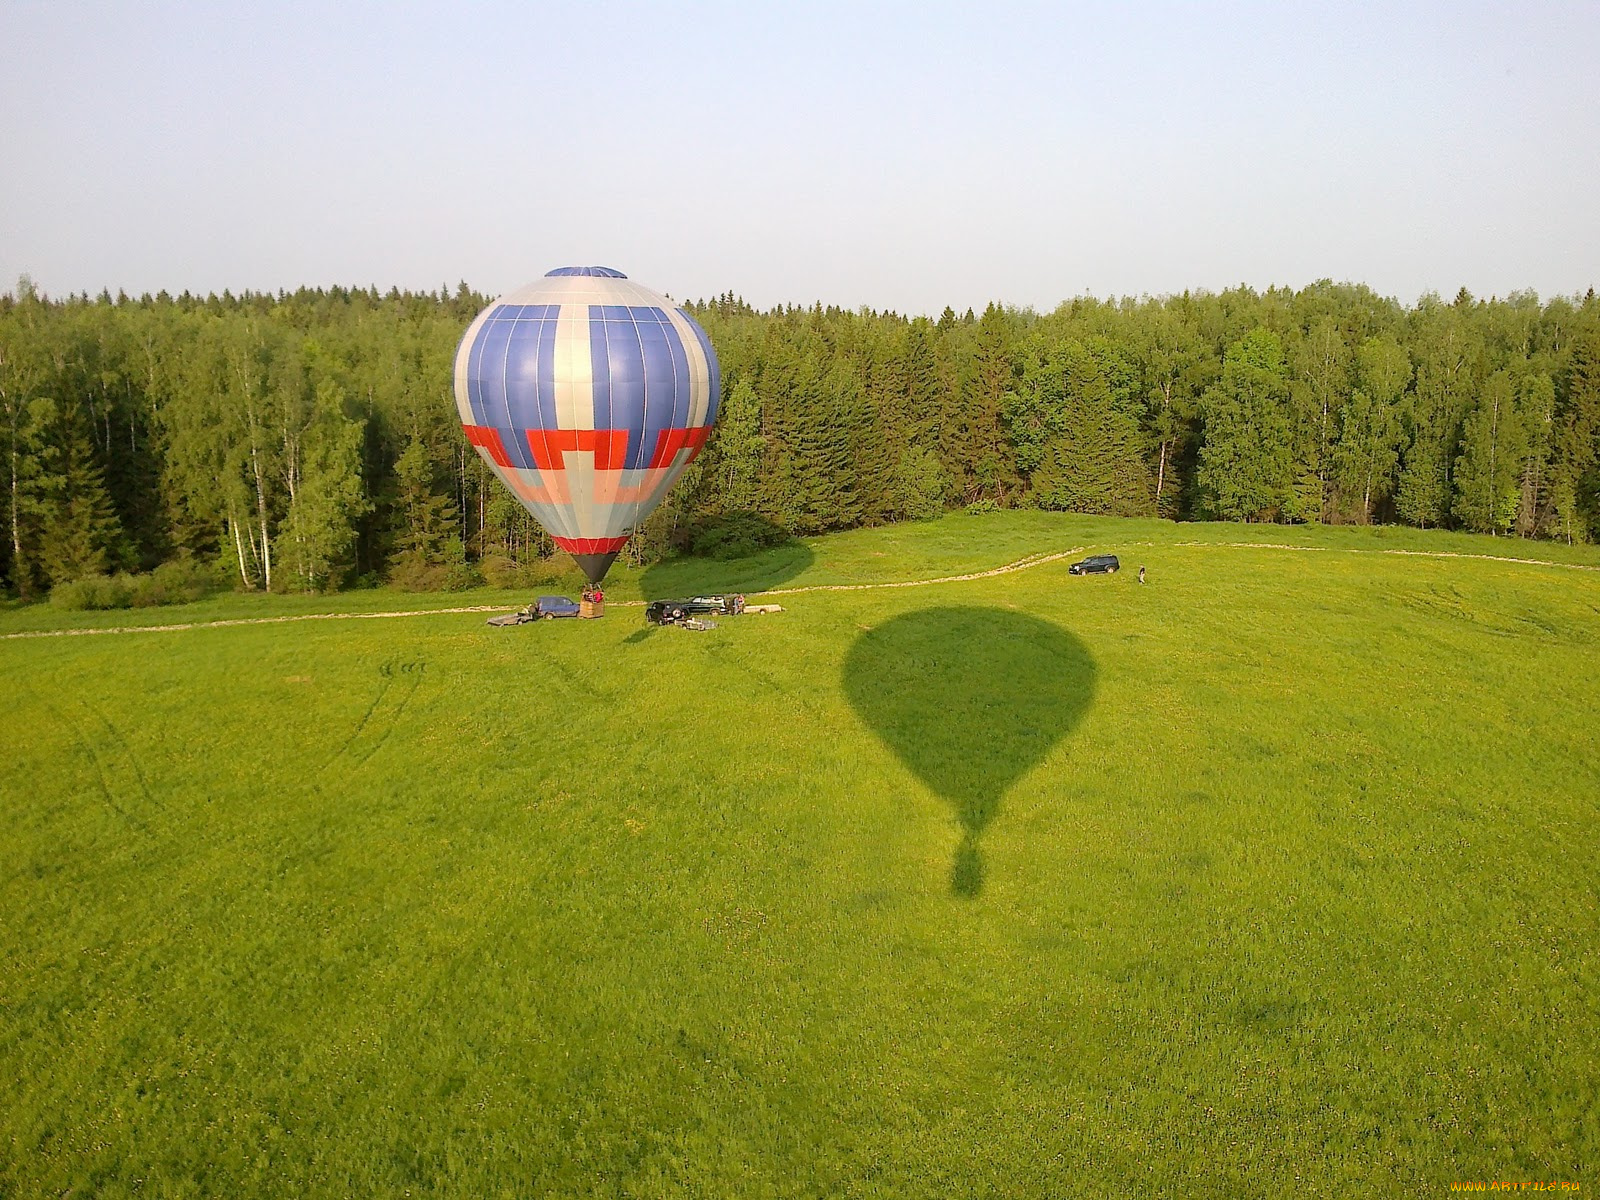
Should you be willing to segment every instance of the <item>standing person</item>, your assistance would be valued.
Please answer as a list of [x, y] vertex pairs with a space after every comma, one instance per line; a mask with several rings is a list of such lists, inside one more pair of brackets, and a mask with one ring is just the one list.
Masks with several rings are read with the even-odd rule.
[[1145, 583], [1146, 579], [1146, 569], [1144, 565], [1141, 565], [1138, 574], [1138, 580], [1141, 585]]

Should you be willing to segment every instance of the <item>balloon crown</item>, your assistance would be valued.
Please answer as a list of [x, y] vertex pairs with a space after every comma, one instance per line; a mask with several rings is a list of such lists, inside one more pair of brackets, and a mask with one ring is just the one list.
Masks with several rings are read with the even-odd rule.
[[546, 277], [572, 276], [599, 277], [624, 279], [628, 277], [623, 273], [611, 268], [599, 266], [567, 266], [548, 271]]

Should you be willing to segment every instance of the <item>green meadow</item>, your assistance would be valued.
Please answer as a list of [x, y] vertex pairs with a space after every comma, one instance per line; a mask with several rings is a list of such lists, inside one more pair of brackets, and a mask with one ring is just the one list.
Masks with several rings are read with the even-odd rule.
[[[782, 588], [783, 614], [722, 619], [712, 632], [652, 629], [620, 603], [603, 618], [490, 629], [476, 612], [0, 640], [0, 1196], [1438, 1196], [1464, 1180], [1600, 1182], [1600, 560], [1595, 549], [1421, 532], [1197, 525], [1004, 513], [832, 535], [735, 563], [680, 561], [615, 576], [613, 601], [713, 588]], [[0, 633], [526, 603], [527, 595], [360, 592], [331, 597], [234, 597], [131, 613], [0, 610]], [[846, 591], [792, 589], [933, 579], [1077, 548], [1122, 554], [1117, 576], [1069, 578], [1066, 559], [970, 581]]]

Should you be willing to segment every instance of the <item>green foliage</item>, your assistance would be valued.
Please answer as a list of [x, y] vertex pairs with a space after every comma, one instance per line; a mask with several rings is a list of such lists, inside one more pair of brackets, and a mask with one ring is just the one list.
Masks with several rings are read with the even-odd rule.
[[1017, 390], [1009, 395], [1005, 411], [1020, 468], [1029, 480], [1033, 502], [1045, 509], [1101, 514], [1135, 515], [1150, 511], [1153, 501], [1139, 442], [1138, 426], [1126, 363], [1103, 347], [1073, 343], [1052, 347], [1029, 358]]
[[1016, 384], [1017, 366], [1014, 352], [1017, 318], [991, 302], [978, 321], [970, 352], [969, 382], [961, 409], [964, 422], [962, 439], [967, 449], [961, 490], [965, 499], [1002, 500], [1016, 485], [1016, 464], [1005, 436], [1005, 400]]
[[1173, 308], [1153, 311], [1142, 327], [1135, 326], [1139, 359], [1144, 363], [1145, 411], [1143, 426], [1148, 452], [1154, 459], [1155, 485], [1152, 501], [1158, 513], [1168, 516], [1178, 515], [1180, 493], [1178, 464], [1197, 439], [1198, 403], [1214, 368], [1206, 341]]
[[792, 541], [792, 534], [753, 512], [728, 512], [703, 520], [690, 527], [687, 540], [690, 551], [696, 555], [720, 559], [744, 558]]
[[1413, 369], [1405, 349], [1392, 339], [1368, 339], [1357, 352], [1357, 372], [1360, 383], [1340, 408], [1337, 423], [1337, 441], [1332, 451], [1332, 474], [1336, 495], [1336, 510], [1362, 523], [1371, 523], [1375, 512], [1393, 494], [1402, 438], [1401, 403]]
[[341, 585], [353, 569], [358, 521], [372, 509], [364, 494], [360, 465], [365, 422], [347, 417], [343, 389], [327, 380], [317, 387], [313, 417], [294, 440], [290, 471], [291, 484], [288, 511], [278, 533], [278, 558], [292, 571], [298, 590], [323, 591]]
[[66, 580], [53, 585], [48, 599], [53, 607], [69, 611], [118, 609], [132, 607], [132, 593], [127, 576], [90, 575], [78, 579]]
[[1498, 372], [1488, 381], [1481, 404], [1466, 420], [1455, 476], [1456, 487], [1455, 514], [1466, 528], [1483, 533], [1506, 533], [1515, 522], [1520, 496], [1520, 475], [1528, 441], [1515, 407], [1513, 385], [1506, 372]]
[[1382, 503], [1392, 490], [1401, 430], [1394, 408], [1376, 400], [1358, 388], [1340, 410], [1338, 422], [1338, 439], [1334, 452], [1334, 477], [1339, 495], [1349, 504], [1359, 497], [1361, 523], [1370, 523], [1375, 505]]
[[163, 563], [151, 572], [140, 574], [90, 575], [56, 584], [51, 590], [49, 600], [53, 607], [69, 611], [126, 609], [188, 604], [203, 599], [226, 586], [215, 567], [186, 556]]
[[721, 408], [711, 449], [716, 454], [721, 476], [722, 501], [732, 510], [747, 509], [758, 496], [764, 442], [761, 433], [762, 410], [759, 396], [748, 380], [740, 379], [730, 390]]
[[126, 555], [123, 534], [104, 482], [104, 475], [78, 410], [70, 405], [62, 409], [57, 431], [59, 456], [55, 460], [59, 474], [53, 481], [40, 552], [41, 562], [50, 580], [68, 580], [99, 573], [125, 562]]
[[1600, 540], [1600, 329], [1591, 327], [1580, 336], [1573, 347], [1554, 421], [1555, 454], [1552, 469], [1556, 493], [1557, 533], [1569, 540]]
[[53, 400], [40, 397], [25, 400], [15, 395], [6, 415], [10, 418], [8, 454], [9, 476], [9, 571], [13, 587], [23, 598], [31, 598], [47, 580], [41, 543], [57, 506], [63, 481], [58, 469], [59, 451], [48, 436], [56, 420], [57, 408]]
[[894, 469], [889, 512], [894, 518], [908, 520], [926, 520], [941, 515], [953, 489], [953, 482], [938, 455], [931, 449], [912, 445], [902, 449]]
[[1441, 525], [1446, 517], [1449, 487], [1446, 471], [1446, 460], [1440, 438], [1427, 426], [1420, 426], [1414, 435], [1406, 457], [1398, 491], [1397, 512], [1404, 521], [1424, 529]]
[[458, 592], [481, 586], [485, 578], [478, 565], [468, 560], [464, 543], [458, 536], [451, 535], [442, 539], [434, 556], [430, 559], [414, 548], [398, 554], [389, 581], [401, 590], [413, 592], [447, 591]]
[[1552, 533], [1551, 490], [1553, 482], [1551, 467], [1556, 399], [1555, 384], [1550, 375], [1543, 372], [1532, 372], [1523, 377], [1518, 386], [1516, 417], [1526, 440], [1526, 447], [1519, 473], [1519, 492], [1515, 532], [1524, 537], [1546, 535]]
[[[1046, 314], [990, 303], [980, 315], [945, 313], [937, 320], [818, 306], [758, 312], [731, 294], [690, 306], [716, 346], [727, 388], [716, 433], [667, 501], [636, 533], [624, 559], [640, 565], [674, 554], [698, 520], [746, 510], [802, 535], [921, 518], [975, 503], [1192, 518], [1230, 514], [1286, 522], [1453, 524], [1580, 541], [1600, 534], [1600, 304], [1592, 299], [1425, 297], [1409, 310], [1360, 286], [1320, 281], [1300, 290], [1243, 288], [1141, 300], [1077, 298]], [[552, 542], [460, 437], [452, 395], [452, 357], [463, 327], [485, 300], [464, 288], [423, 294], [335, 288], [266, 295], [47, 298], [30, 285], [0, 302], [0, 588], [26, 599], [85, 573], [151, 568], [182, 553], [227, 560], [239, 587], [323, 592], [392, 575], [418, 586], [462, 585], [483, 572], [507, 579], [548, 559]], [[1492, 378], [1507, 375], [1519, 439], [1513, 517], [1499, 479], [1483, 500], [1484, 411]], [[1237, 347], [1258, 333], [1278, 343], [1270, 368], [1239, 359]]]
[[1330, 487], [1334, 456], [1333, 445], [1342, 408], [1352, 394], [1353, 355], [1345, 334], [1332, 315], [1318, 317], [1294, 346], [1290, 389], [1290, 424], [1295, 483], [1285, 507], [1285, 516], [1297, 521], [1319, 521], [1330, 502]]
[[504, 553], [492, 551], [483, 555], [478, 561], [478, 566], [485, 582], [489, 587], [500, 589], [516, 588], [526, 586], [531, 574], [528, 568]]
[[1220, 382], [1205, 393], [1202, 402], [1205, 429], [1199, 478], [1213, 515], [1227, 520], [1256, 520], [1270, 518], [1283, 510], [1295, 497], [1290, 425], [1282, 402], [1287, 393], [1287, 372], [1280, 341], [1266, 329], [1256, 329], [1228, 349]]
[[448, 497], [436, 490], [436, 467], [422, 438], [414, 435], [395, 463], [397, 535], [394, 542], [399, 550], [393, 561], [393, 578], [397, 585], [410, 590], [436, 590], [444, 587], [451, 568], [458, 568], [465, 563], [464, 544], [457, 535], [457, 522]]

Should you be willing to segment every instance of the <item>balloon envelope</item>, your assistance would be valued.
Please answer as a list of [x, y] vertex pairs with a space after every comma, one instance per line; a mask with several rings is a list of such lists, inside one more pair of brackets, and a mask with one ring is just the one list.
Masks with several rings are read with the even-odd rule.
[[476, 317], [456, 353], [454, 391], [463, 430], [484, 461], [562, 548], [571, 553], [592, 582], [599, 582], [624, 544], [704, 446], [720, 402], [718, 362], [705, 333], [681, 306], [605, 267], [567, 267], [501, 297]]

